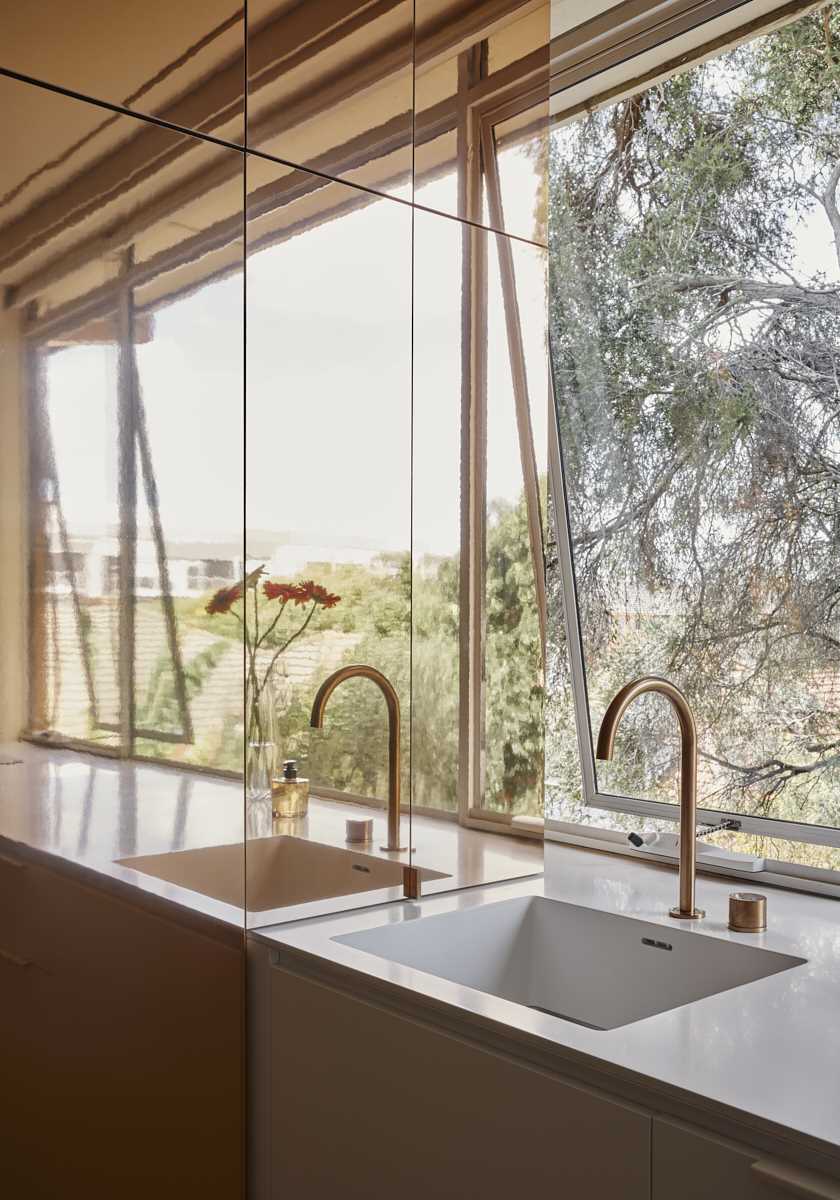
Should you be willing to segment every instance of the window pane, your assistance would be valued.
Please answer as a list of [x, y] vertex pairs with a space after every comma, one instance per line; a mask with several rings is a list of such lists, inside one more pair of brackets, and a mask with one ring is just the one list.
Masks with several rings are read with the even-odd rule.
[[[521, 439], [538, 475], [540, 493], [544, 493], [546, 472], [546, 410], [548, 390], [546, 374], [544, 256], [537, 247], [510, 243], [529, 404], [530, 439], [518, 428], [510, 346], [505, 322], [499, 252], [504, 246], [502, 234], [488, 238], [488, 326], [486, 565], [485, 763], [485, 807], [518, 815], [543, 816], [543, 674], [534, 562], [529, 531]], [[544, 512], [544, 494], [540, 495], [540, 508]]]
[[118, 592], [120, 546], [118, 505], [118, 435], [115, 332], [114, 321], [104, 318], [37, 350], [37, 391], [31, 414], [33, 476], [32, 485], [31, 728], [114, 745], [119, 742], [120, 706], [118, 663], [120, 638]]
[[461, 608], [460, 550], [461, 528], [461, 334], [462, 330], [461, 251], [462, 229], [458, 222], [417, 210], [414, 229], [414, 389], [413, 448], [412, 765], [412, 795], [414, 805], [457, 812], [459, 772], [459, 672]]
[[[237, 771], [242, 769], [242, 640], [235, 621], [207, 615], [206, 605], [216, 590], [237, 584], [243, 573], [243, 422], [242, 367], [243, 279], [241, 271], [138, 315], [137, 559], [135, 577], [135, 720], [139, 735], [160, 733], [162, 737], [138, 736], [137, 753]], [[136, 296], [142, 310], [144, 291]]]
[[388, 725], [382, 693], [370, 680], [350, 679], [331, 698], [322, 733], [310, 730], [310, 711], [318, 686], [337, 667], [360, 663], [378, 668], [396, 687], [402, 707], [403, 795], [408, 800], [410, 688], [411, 305], [411, 213], [408, 206], [273, 163], [249, 161], [247, 302], [248, 324], [247, 554], [249, 571], [263, 566], [267, 579], [277, 584], [314, 583], [340, 599], [331, 607], [290, 602], [279, 616], [280, 602], [259, 591], [259, 629], [279, 620], [256, 654], [261, 673], [271, 673], [277, 698], [280, 756], [299, 760], [299, 770], [316, 784], [386, 801], [388, 777]]
[[[840, 237], [836, 220], [840, 90], [820, 15], [807, 18], [553, 131], [550, 160], [551, 318], [557, 401], [566, 461], [588, 690], [594, 730], [617, 687], [641, 673], [667, 674], [687, 692], [699, 719], [700, 792], [703, 805], [789, 820], [839, 825], [840, 632], [837, 581], [840, 558], [840, 305]], [[673, 718], [665, 702], [651, 698], [634, 704], [622, 726], [614, 763], [597, 765], [599, 790], [673, 802], [678, 759]]]
[[[415, 213], [414, 370], [414, 452], [413, 723], [412, 727], [413, 797], [417, 805], [456, 810], [458, 797], [460, 688], [463, 666], [460, 636], [465, 634], [466, 611], [462, 601], [462, 526], [461, 461], [464, 433], [465, 388], [476, 386], [472, 401], [476, 414], [486, 406], [486, 438], [476, 437], [474, 487], [485, 481], [483, 568], [483, 661], [476, 666], [482, 678], [480, 723], [482, 782], [478, 806], [512, 815], [542, 815], [542, 678], [540, 636], [509, 340], [503, 308], [499, 248], [510, 247], [523, 344], [531, 430], [525, 446], [544, 487], [546, 443], [545, 263], [541, 250], [432, 214]], [[466, 299], [462, 285], [462, 251], [464, 239], [472, 238], [475, 270], [486, 268], [486, 294], [471, 355], [480, 366], [464, 383]], [[480, 394], [478, 381], [486, 375], [486, 390]]]

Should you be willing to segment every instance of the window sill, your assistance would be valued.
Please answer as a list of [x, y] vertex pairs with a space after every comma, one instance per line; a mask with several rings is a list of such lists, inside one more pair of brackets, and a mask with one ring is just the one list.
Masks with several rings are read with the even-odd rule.
[[[840, 872], [823, 869], [803, 867], [797, 864], [767, 859], [773, 868], [760, 871], [747, 871], [725, 868], [707, 863], [698, 864], [698, 875], [708, 875], [736, 880], [742, 884], [746, 878], [752, 884], [760, 884], [840, 899]], [[662, 855], [646, 853], [642, 850], [630, 850], [624, 832], [567, 822], [550, 820], [545, 823], [544, 840], [619, 855], [624, 858], [640, 860], [667, 868], [671, 864]]]

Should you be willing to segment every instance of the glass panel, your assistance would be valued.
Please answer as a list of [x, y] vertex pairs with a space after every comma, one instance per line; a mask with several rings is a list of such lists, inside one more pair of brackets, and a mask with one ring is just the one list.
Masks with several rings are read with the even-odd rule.
[[[205, 609], [218, 585], [239, 583], [243, 561], [242, 152], [156, 129], [158, 158], [135, 176], [122, 174], [124, 150], [147, 125], [130, 115], [113, 119], [92, 166], [72, 150], [76, 136], [89, 123], [91, 105], [2, 77], [0, 98], [13, 129], [27, 129], [33, 143], [0, 163], [0, 276], [9, 304], [4, 323], [4, 354], [18, 362], [20, 398], [30, 451], [29, 731], [53, 745], [38, 752], [50, 772], [57, 742], [90, 744], [115, 756], [152, 756], [170, 768], [185, 765], [227, 769], [229, 775], [192, 794], [192, 777], [182, 770], [156, 771], [146, 764], [113, 763], [102, 771], [121, 802], [115, 841], [100, 803], [87, 804], [78, 831], [79, 859], [113, 848], [114, 858], [145, 857], [134, 869], [203, 897], [183, 900], [236, 926], [243, 914], [242, 636], [224, 631]], [[224, 861], [194, 868], [180, 854], [202, 855], [214, 851]], [[71, 778], [75, 764], [64, 759], [62, 777]]]
[[461, 522], [461, 411], [460, 396], [462, 295], [460, 273], [462, 226], [418, 210], [415, 215], [414, 329], [412, 697], [412, 797], [416, 806], [457, 813], [459, 789], [459, 680], [460, 630], [464, 616], [461, 603], [460, 558]]
[[[654, 671], [672, 677], [688, 694], [700, 724], [700, 803], [711, 808], [837, 827], [838, 628], [836, 603], [838, 418], [838, 260], [835, 195], [838, 166], [835, 68], [824, 55], [822, 18], [809, 16], [654, 87], [555, 129], [551, 146], [552, 341], [559, 417], [567, 467], [577, 583], [591, 718], [595, 731], [614, 691], [633, 676]], [[628, 712], [612, 765], [597, 764], [601, 791], [673, 802], [677, 747], [673, 718], [666, 704], [651, 698]]]
[[[236, 235], [241, 236], [241, 164], [236, 151], [131, 118], [111, 116], [103, 127], [101, 108], [0, 75], [0, 96], [6, 115], [6, 150], [0, 168], [0, 275], [16, 310], [35, 303], [39, 320], [52, 313], [58, 320], [65, 305], [71, 325], [83, 299], [94, 318], [115, 307], [109, 288], [125, 270], [128, 254], [135, 264], [151, 264], [145, 282], [171, 268], [176, 257], [192, 263], [192, 278], [203, 279], [208, 272], [199, 260], [213, 253], [206, 266], [217, 269], [222, 246], [228, 246], [226, 262], [235, 263]], [[212, 239], [198, 237], [212, 230]]]
[[[417, 0], [415, 47], [415, 192], [417, 201], [451, 215], [468, 218], [528, 239], [535, 237], [535, 207], [526, 197], [535, 193], [534, 162], [539, 162], [540, 133], [547, 125], [547, 75], [540, 77], [540, 65], [547, 70], [550, 14], [549, 3], [532, 6], [524, 18], [519, 5], [500, 18], [498, 6], [490, 10], [484, 23], [473, 4], [450, 5], [437, 0]], [[477, 145], [481, 128], [491, 120], [504, 122], [504, 147], [509, 152], [503, 168], [505, 203], [501, 222], [478, 203], [476, 212], [467, 210], [469, 187], [457, 185], [458, 155], [464, 156], [460, 166], [465, 175], [481, 159]], [[459, 152], [458, 111], [472, 114], [463, 120]], [[523, 107], [531, 113], [527, 120], [517, 116]], [[518, 156], [511, 151], [517, 145]]]
[[[109, 0], [91, 0], [69, 3], [64, 0], [41, 0], [36, 4], [4, 4], [0, 13], [0, 67], [144, 114], [157, 115], [170, 123], [235, 141], [242, 141], [244, 102], [244, 13], [225, 0], [188, 0], [175, 5], [162, 0], [136, 0], [115, 5]], [[111, 125], [115, 118], [96, 108], [89, 114], [92, 126]]]
[[[542, 554], [547, 464], [547, 422], [546, 289], [544, 253], [535, 246], [505, 242], [500, 234], [489, 239], [488, 310], [486, 525], [485, 807], [510, 814], [543, 817], [543, 672], [534, 555], [529, 529], [529, 499], [523, 479], [523, 448], [536, 482], [537, 555]], [[505, 320], [499, 250], [510, 250], [510, 280], [515, 291], [524, 358], [525, 416], [519, 428], [512, 359], [516, 355]]]
[[[408, 862], [409, 812], [402, 812], [397, 848], [390, 850], [386, 811], [389, 797], [388, 718], [382, 691], [367, 677], [340, 682], [323, 710], [323, 731], [310, 728], [317, 688], [336, 671], [358, 663], [382, 673], [394, 688], [402, 711], [400, 782], [405, 810], [409, 801], [410, 658], [411, 319], [411, 209], [403, 204], [263, 160], [248, 161], [248, 314], [247, 569], [251, 574], [245, 622], [258, 691], [272, 696], [269, 706], [251, 701], [253, 754], [268, 741], [278, 778], [284, 761], [295, 760], [297, 775], [312, 781], [306, 814], [294, 815], [295, 780], [280, 780], [274, 787], [274, 820], [262, 770], [252, 777], [250, 834], [248, 892], [251, 923], [270, 924], [272, 910], [322, 899], [341, 907], [341, 898], [386, 888], [401, 896], [402, 864]], [[347, 820], [374, 820], [372, 841], [348, 845]]]
[[494, 133], [501, 205], [504, 216], [504, 228], [543, 245], [547, 244], [547, 168], [548, 146], [548, 103], [528, 108], [515, 117], [496, 125]]
[[411, 199], [413, 90], [412, 71], [413, 4], [409, 2], [370, 5], [367, 0], [339, 5], [307, 4], [290, 5], [273, 0], [251, 0], [248, 6], [249, 146], [289, 162], [405, 199]]
[[[239, 772], [242, 767], [242, 645], [240, 628], [207, 613], [206, 606], [218, 589], [235, 587], [243, 575], [242, 498], [244, 492], [243, 389], [243, 276], [240, 270], [174, 296], [170, 303], [139, 311], [143, 336], [137, 343], [138, 504], [135, 591], [135, 713], [138, 753]], [[162, 282], [158, 277], [151, 284], [157, 291]], [[137, 289], [141, 305], [146, 289]]]
[[72, 331], [37, 349], [30, 361], [36, 382], [30, 414], [33, 446], [32, 507], [32, 590], [30, 596], [31, 649], [34, 669], [30, 691], [32, 731], [119, 745], [122, 708], [119, 682], [120, 610], [119, 602], [120, 522], [118, 506], [118, 421], [116, 376], [117, 354], [113, 339], [115, 320], [106, 316], [98, 325]]
[[598, 825], [601, 817], [605, 826], [612, 827], [614, 814], [586, 808], [583, 792], [571, 666], [565, 623], [565, 601], [557, 540], [554, 498], [549, 487], [547, 501], [549, 532], [546, 544], [546, 580], [547, 614], [544, 711], [545, 821]]
[[[412, 790], [418, 855], [428, 808], [500, 828], [513, 817], [542, 816], [541, 666], [537, 609], [507, 327], [503, 311], [499, 250], [513, 249], [513, 280], [520, 313], [519, 331], [525, 348], [525, 407], [532, 429], [528, 452], [540, 492], [544, 490], [546, 430], [545, 325], [546, 313], [544, 263], [536, 246], [511, 247], [510, 242], [435, 213], [415, 213], [413, 550], [414, 556], [412, 651]], [[459, 858], [453, 875], [462, 885], [512, 877], [541, 869], [542, 844], [461, 827], [449, 835], [457, 841]], [[483, 520], [469, 521], [471, 541], [462, 543], [470, 492], [480, 501]], [[470, 630], [466, 589], [477, 592], [476, 629]], [[466, 704], [478, 703], [474, 740], [469, 738]], [[435, 866], [445, 869], [446, 839], [441, 835]], [[469, 640], [475, 645], [474, 678], [468, 678]], [[473, 454], [468, 456], [465, 441], [471, 428]], [[479, 297], [471, 314], [468, 296]], [[467, 261], [474, 280], [465, 275]]]

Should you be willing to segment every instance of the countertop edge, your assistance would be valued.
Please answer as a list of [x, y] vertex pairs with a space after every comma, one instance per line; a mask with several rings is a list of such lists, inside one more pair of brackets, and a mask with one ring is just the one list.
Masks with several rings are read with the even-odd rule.
[[20, 860], [64, 876], [80, 885], [106, 892], [114, 898], [135, 908], [140, 907], [155, 917], [189, 928], [198, 934], [226, 944], [242, 953], [245, 927], [199, 911], [195, 907], [172, 898], [160, 896], [129, 881], [118, 878], [107, 871], [98, 869], [95, 863], [86, 864], [0, 834], [0, 851], [5, 847]]

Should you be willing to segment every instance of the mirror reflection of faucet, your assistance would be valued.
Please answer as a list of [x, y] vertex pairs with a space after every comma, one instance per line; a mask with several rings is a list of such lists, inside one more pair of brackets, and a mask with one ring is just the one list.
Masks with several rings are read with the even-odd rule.
[[362, 664], [354, 664], [337, 669], [321, 685], [314, 699], [310, 720], [311, 728], [323, 729], [326, 705], [334, 690], [346, 680], [360, 678], [369, 680], [377, 685], [385, 698], [388, 716], [388, 818], [387, 843], [380, 848], [386, 852], [407, 850], [407, 846], [401, 845], [400, 824], [401, 731], [400, 720], [400, 706], [397, 692], [389, 680], [378, 669]]

